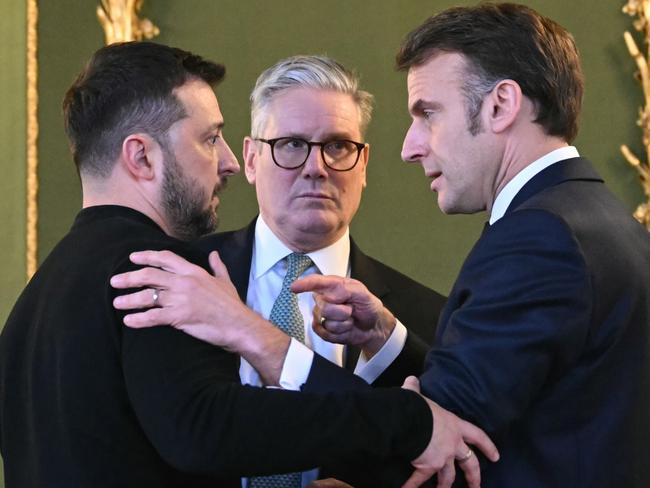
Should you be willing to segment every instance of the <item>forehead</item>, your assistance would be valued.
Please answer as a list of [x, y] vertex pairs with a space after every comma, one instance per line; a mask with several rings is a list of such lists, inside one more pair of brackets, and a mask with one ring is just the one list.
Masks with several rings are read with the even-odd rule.
[[360, 109], [351, 95], [338, 92], [333, 90], [298, 87], [284, 90], [275, 95], [266, 108], [267, 121], [266, 128], [266, 137], [276, 137], [286, 135], [299, 135], [309, 138], [317, 138], [325, 136], [344, 136], [350, 138], [360, 138]]
[[435, 101], [439, 103], [460, 92], [463, 75], [466, 71], [466, 60], [461, 54], [443, 52], [434, 55], [424, 63], [413, 67], [409, 69], [407, 79], [409, 102], [409, 109], [421, 103]]
[[187, 118], [205, 122], [223, 124], [223, 117], [221, 113], [217, 98], [212, 88], [205, 82], [201, 80], [191, 80], [174, 90], [174, 93], [183, 106], [186, 112]]

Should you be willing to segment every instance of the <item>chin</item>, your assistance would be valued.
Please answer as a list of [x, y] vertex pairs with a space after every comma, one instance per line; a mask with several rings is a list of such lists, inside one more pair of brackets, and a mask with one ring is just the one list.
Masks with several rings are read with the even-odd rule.
[[303, 230], [301, 231], [316, 234], [328, 234], [334, 232], [341, 227], [341, 220], [333, 216], [328, 212], [324, 214], [323, 212], [311, 212], [306, 212], [296, 223], [296, 227]]

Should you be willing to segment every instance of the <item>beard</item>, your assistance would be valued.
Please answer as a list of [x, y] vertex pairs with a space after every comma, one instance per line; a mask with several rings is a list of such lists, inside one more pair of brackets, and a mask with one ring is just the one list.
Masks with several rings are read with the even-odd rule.
[[[198, 182], [185, 174], [173, 153], [165, 148], [165, 166], [163, 175], [162, 194], [161, 199], [164, 213], [173, 236], [184, 241], [190, 241], [215, 231], [218, 221], [216, 210], [205, 204], [209, 199]], [[223, 185], [217, 184], [209, 198], [215, 197]]]

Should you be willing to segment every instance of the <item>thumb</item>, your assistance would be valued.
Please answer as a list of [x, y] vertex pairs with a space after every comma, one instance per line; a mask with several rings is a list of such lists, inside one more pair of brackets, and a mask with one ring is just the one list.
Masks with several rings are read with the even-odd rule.
[[230, 280], [227, 268], [221, 260], [217, 251], [212, 251], [209, 255], [209, 263], [213, 273], [215, 277], [220, 278], [224, 278]]
[[403, 389], [406, 389], [420, 393], [420, 386], [418, 378], [414, 376], [408, 376], [405, 380], [402, 386]]

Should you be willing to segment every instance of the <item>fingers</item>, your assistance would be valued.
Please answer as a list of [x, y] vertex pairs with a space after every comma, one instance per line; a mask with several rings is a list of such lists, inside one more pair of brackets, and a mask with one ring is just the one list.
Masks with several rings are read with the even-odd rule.
[[429, 479], [432, 477], [435, 472], [427, 470], [416, 469], [406, 482], [404, 484], [402, 488], [418, 488]]
[[229, 274], [227, 269], [225, 265], [221, 260], [219, 255], [217, 251], [212, 251], [209, 255], [209, 263], [215, 277], [220, 278], [224, 278], [230, 281]]
[[408, 376], [404, 381], [404, 382], [401, 388], [406, 389], [420, 393], [420, 384], [418, 378], [414, 376]]
[[499, 461], [499, 453], [496, 447], [489, 437], [485, 433], [484, 431], [470, 423], [459, 419], [460, 432], [464, 440], [467, 444], [471, 444], [479, 448], [486, 457], [493, 462]]
[[356, 280], [337, 276], [312, 274], [308, 276], [297, 279], [291, 286], [291, 290], [295, 293], [300, 293], [310, 291], [320, 294], [324, 300], [330, 303], [341, 303], [352, 302], [360, 300], [369, 300], [373, 297], [362, 283]]
[[[113, 302], [114, 307], [119, 310], [137, 309], [146, 308], [157, 306], [162, 306], [162, 290], [158, 290], [151, 288], [145, 288], [145, 289], [129, 294], [116, 297]], [[154, 301], [154, 294], [157, 290], [158, 299]]]
[[336, 304], [325, 302], [320, 295], [314, 293], [315, 309], [318, 310], [320, 317], [324, 317], [326, 320], [337, 321], [344, 321], [351, 318], [353, 311], [353, 307], [348, 304]]
[[437, 488], [450, 488], [455, 478], [456, 474], [453, 459], [445, 464], [443, 468], [438, 472], [437, 479]]
[[[476, 456], [472, 453], [471, 457], [461, 461], [457, 461], [458, 466], [462, 469], [469, 488], [480, 488], [481, 477], [480, 474], [480, 465], [478, 460]], [[466, 445], [465, 451], [462, 456], [465, 456], [469, 449]]]
[[163, 269], [167, 271], [179, 274], [188, 274], [192, 269], [198, 267], [174, 253], [166, 250], [156, 251], [146, 250], [148, 251], [143, 251], [131, 253], [129, 257], [132, 263], [147, 266], [151, 266]]
[[157, 268], [144, 268], [134, 271], [124, 273], [113, 276], [110, 281], [111, 286], [118, 289], [148, 287], [161, 289], [167, 287], [171, 278], [173, 275], [167, 272]]
[[133, 328], [145, 328], [162, 325], [171, 324], [172, 320], [169, 317], [169, 310], [162, 308], [151, 308], [147, 310], [148, 311], [126, 315], [123, 321], [126, 326]]
[[316, 274], [312, 274], [295, 280], [290, 289], [295, 293], [299, 293], [308, 292], [308, 291], [321, 293], [335, 288], [340, 285], [341, 277], [329, 276]]

